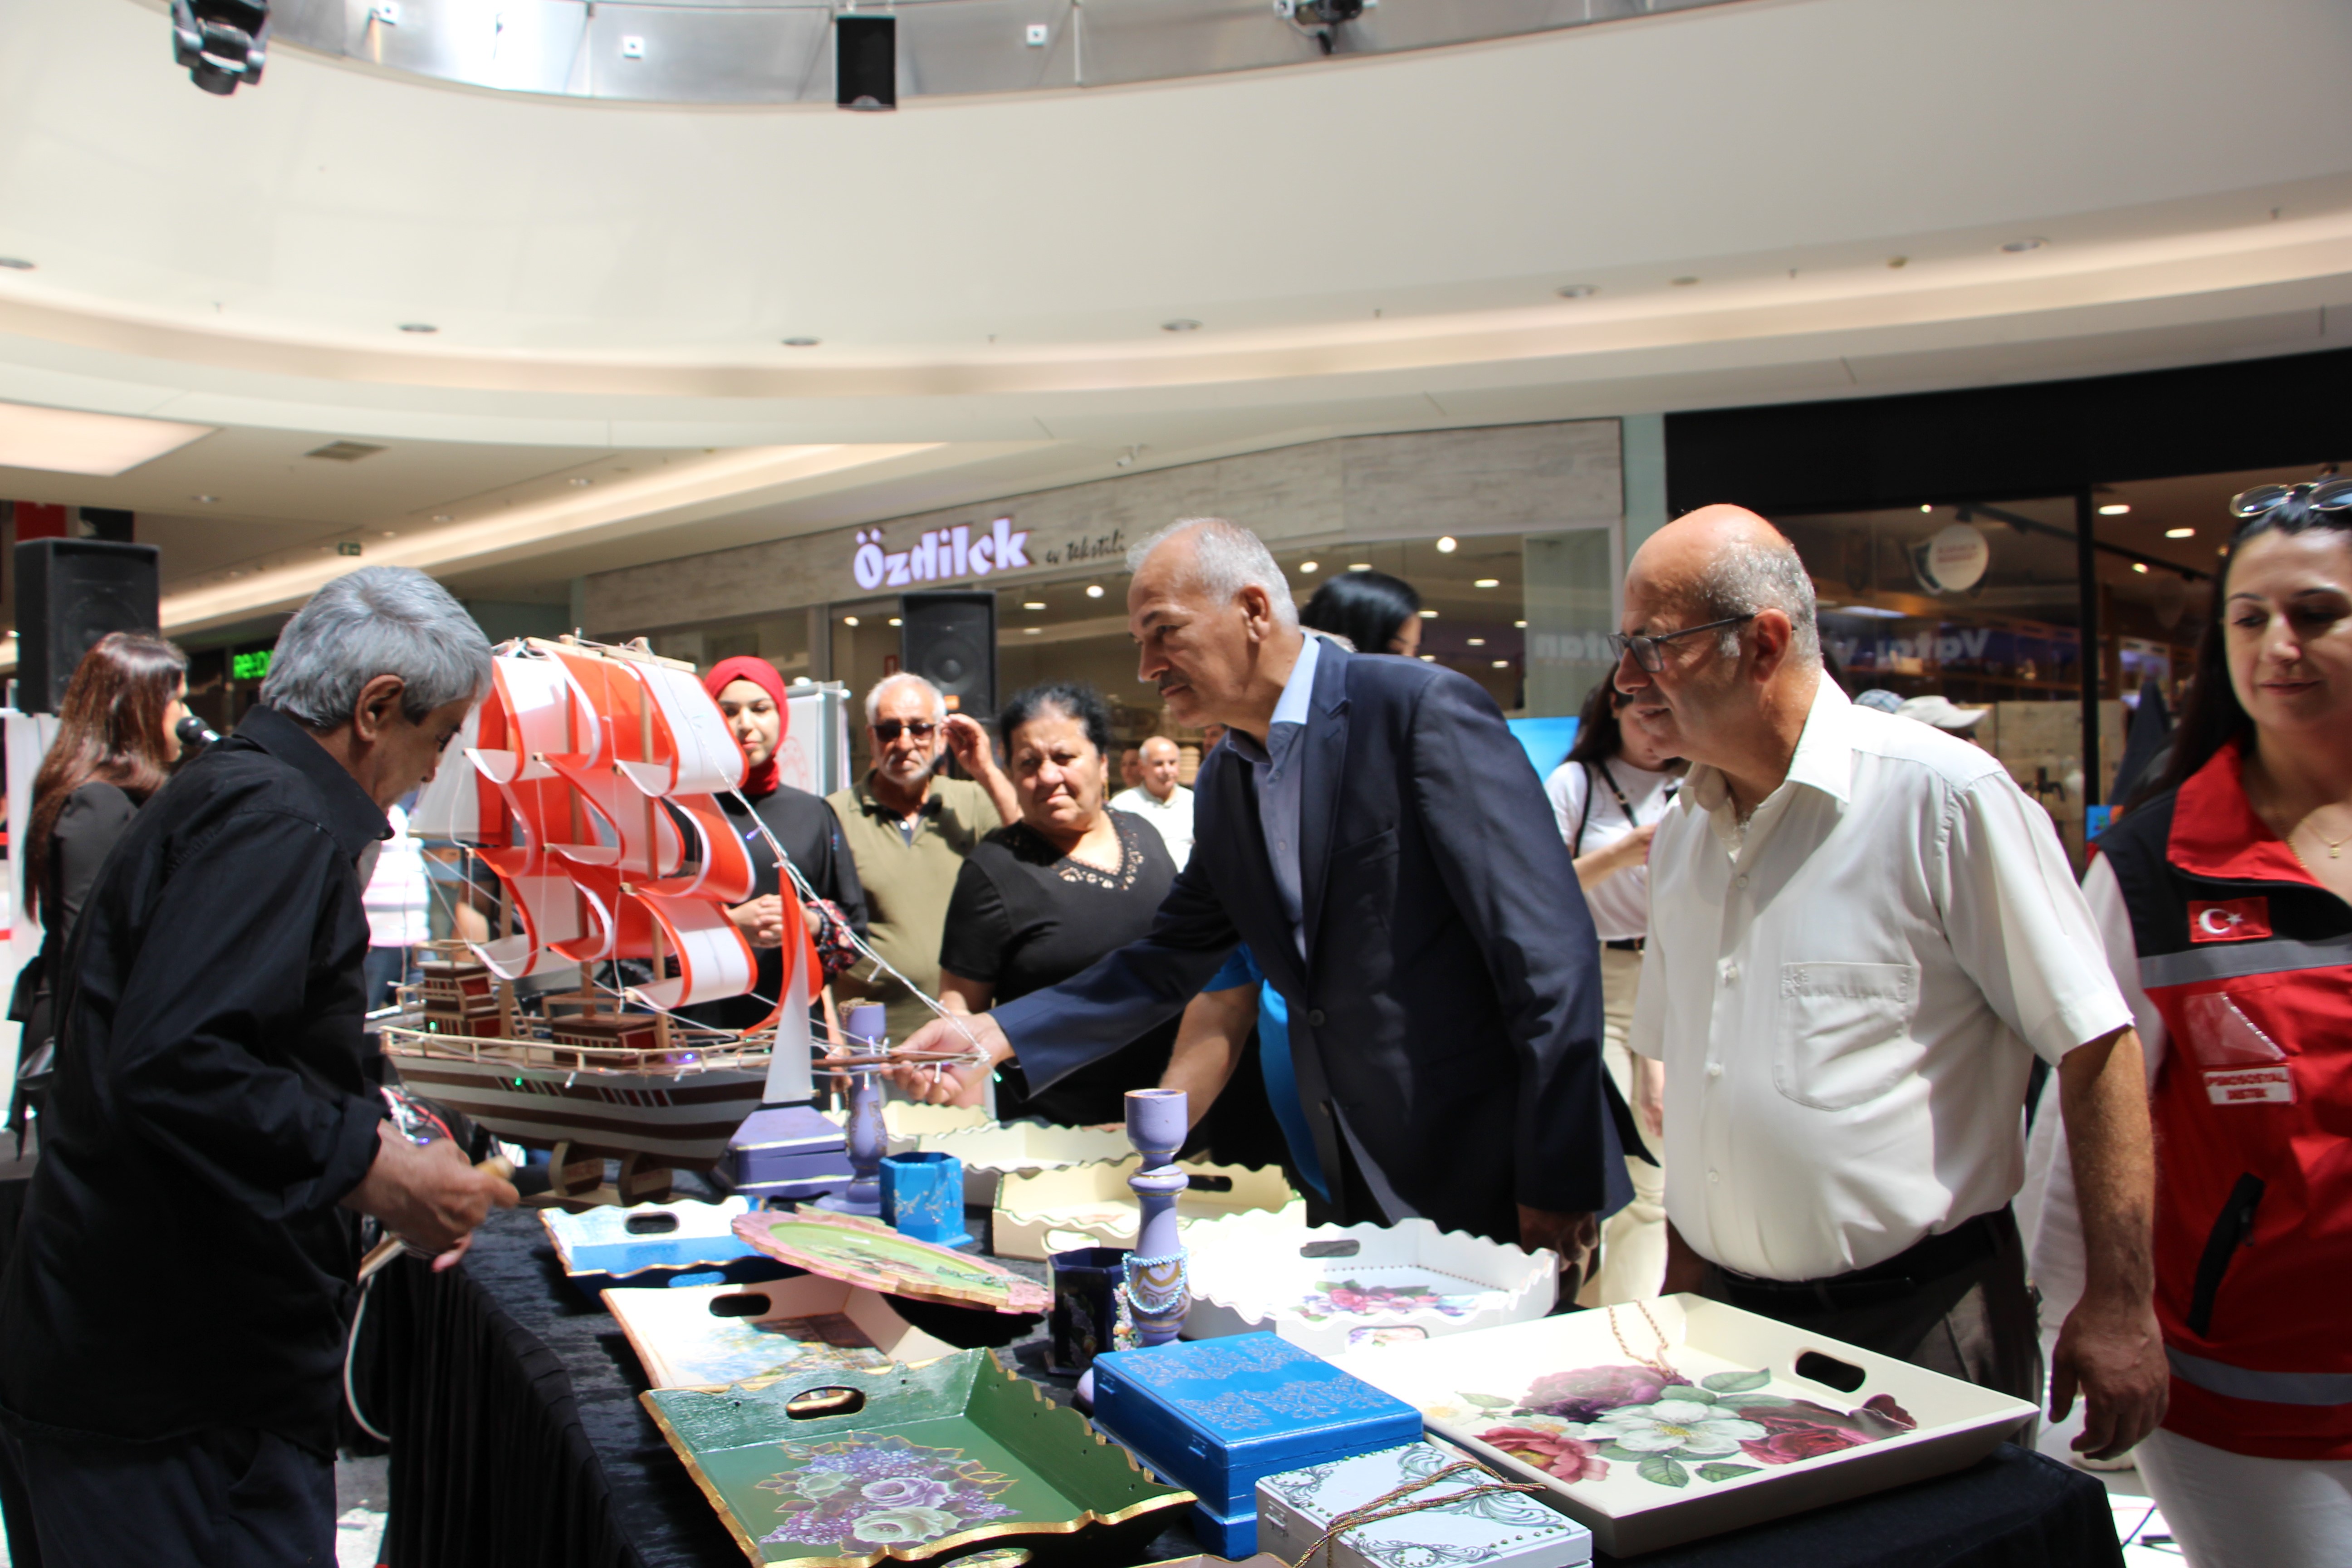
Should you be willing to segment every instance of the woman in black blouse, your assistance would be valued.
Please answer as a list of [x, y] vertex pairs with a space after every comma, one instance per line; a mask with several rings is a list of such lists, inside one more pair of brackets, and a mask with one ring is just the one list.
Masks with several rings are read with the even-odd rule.
[[[1083, 684], [1053, 681], [1020, 691], [1003, 708], [998, 722], [1023, 819], [988, 835], [974, 847], [959, 874], [946, 920], [940, 956], [942, 1000], [950, 1011], [976, 1012], [1058, 984], [1146, 932], [1176, 870], [1158, 831], [1138, 816], [1106, 808], [1112, 751], [1108, 711], [1098, 693]], [[1087, 1125], [1121, 1121], [1125, 1090], [1156, 1085], [1170, 1058], [1177, 1019], [1033, 1096], [1014, 1062], [1006, 1064], [997, 1086], [998, 1116], [1004, 1121], [1031, 1115], [1064, 1124]]]
[[[186, 657], [175, 645], [157, 636], [117, 632], [100, 638], [81, 659], [60, 703], [59, 726], [36, 775], [25, 847], [24, 900], [27, 918], [37, 917], [44, 930], [40, 953], [21, 975], [11, 1016], [23, 1026], [18, 1082], [28, 1089], [46, 1081], [52, 1028], [52, 992], [62, 976], [69, 937], [101, 868], [140, 806], [165, 782], [182, 750], [175, 727], [185, 715]], [[10, 1117], [21, 1134], [22, 1091]]]

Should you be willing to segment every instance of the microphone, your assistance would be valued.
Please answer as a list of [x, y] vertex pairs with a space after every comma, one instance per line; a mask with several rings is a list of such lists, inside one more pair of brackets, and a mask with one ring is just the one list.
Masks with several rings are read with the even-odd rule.
[[221, 738], [202, 719], [192, 713], [185, 716], [175, 725], [174, 733], [182, 744], [184, 756], [191, 758]]

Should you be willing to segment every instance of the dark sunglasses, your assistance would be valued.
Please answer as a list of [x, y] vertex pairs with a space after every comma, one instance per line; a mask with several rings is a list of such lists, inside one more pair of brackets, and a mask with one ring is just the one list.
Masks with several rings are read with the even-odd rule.
[[1616, 657], [1621, 660], [1630, 653], [1643, 670], [1653, 674], [1663, 669], [1662, 645], [1678, 638], [1742, 624], [1755, 617], [1755, 611], [1662, 634], [1649, 635], [1610, 634], [1608, 640]]
[[873, 724], [871, 728], [877, 740], [886, 744], [895, 742], [904, 731], [919, 741], [927, 741], [941, 728], [932, 721], [883, 721]]
[[2311, 510], [2321, 511], [2352, 510], [2352, 476], [2292, 485], [2267, 484], [2252, 488], [2234, 496], [2230, 504], [2231, 515], [2242, 521], [2264, 515], [2298, 498]]

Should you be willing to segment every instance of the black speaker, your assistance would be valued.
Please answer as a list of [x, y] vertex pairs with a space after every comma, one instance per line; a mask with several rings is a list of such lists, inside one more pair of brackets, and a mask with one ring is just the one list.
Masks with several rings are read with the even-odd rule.
[[949, 697], [951, 710], [985, 721], [993, 718], [996, 710], [996, 595], [992, 590], [912, 593], [901, 595], [902, 669], [926, 678]]
[[55, 712], [83, 655], [110, 631], [159, 631], [159, 549], [153, 545], [78, 539], [47, 538], [19, 542], [16, 547], [16, 627], [18, 638], [18, 705], [25, 711]]
[[865, 110], [896, 110], [895, 16], [886, 16], [843, 15], [835, 18], [836, 102], [840, 108]]

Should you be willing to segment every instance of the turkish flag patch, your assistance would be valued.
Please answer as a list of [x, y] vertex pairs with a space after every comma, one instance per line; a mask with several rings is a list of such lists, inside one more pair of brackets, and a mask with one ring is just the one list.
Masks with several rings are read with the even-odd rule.
[[2189, 906], [2189, 936], [2192, 942], [2231, 942], [2269, 938], [2273, 934], [2268, 913], [2266, 897], [2257, 897], [2210, 902], [2190, 902]]

